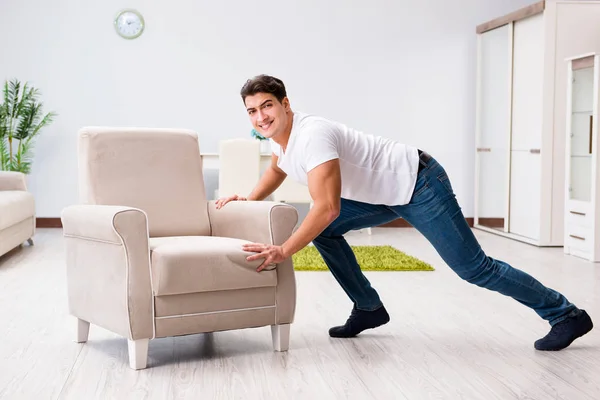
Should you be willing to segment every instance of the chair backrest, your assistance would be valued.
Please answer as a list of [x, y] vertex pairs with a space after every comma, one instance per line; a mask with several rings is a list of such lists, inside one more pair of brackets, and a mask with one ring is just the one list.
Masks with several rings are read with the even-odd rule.
[[312, 201], [308, 187], [296, 182], [290, 178], [288, 176], [281, 185], [277, 188], [273, 194], [273, 200], [278, 202], [295, 203], [311, 203]]
[[80, 201], [85, 204], [110, 205], [119, 205], [139, 208], [148, 215], [149, 233], [151, 237], [162, 236], [210, 235], [210, 228], [200, 152], [197, 134], [193, 131], [178, 129], [101, 127], [84, 127], [78, 133], [79, 186]]
[[235, 194], [246, 196], [250, 193], [257, 183], [260, 177], [260, 144], [258, 140], [252, 139], [232, 139], [220, 141], [219, 152], [219, 197], [229, 196]]

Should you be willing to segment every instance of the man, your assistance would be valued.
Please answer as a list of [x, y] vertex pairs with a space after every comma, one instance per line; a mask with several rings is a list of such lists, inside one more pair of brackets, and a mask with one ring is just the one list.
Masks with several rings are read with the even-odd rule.
[[401, 217], [424, 235], [444, 260], [460, 277], [468, 282], [510, 297], [532, 309], [552, 326], [550, 332], [534, 343], [537, 350], [561, 350], [591, 330], [593, 325], [588, 314], [571, 303], [562, 294], [546, 287], [529, 275], [501, 261], [486, 256], [464, 218], [445, 170], [433, 157], [416, 148], [384, 138], [364, 134], [342, 124], [319, 117], [292, 111], [283, 81], [274, 77], [261, 75], [247, 81], [240, 92], [254, 129], [271, 141], [273, 153], [271, 164], [248, 197], [232, 196], [217, 200], [217, 209], [231, 201], [262, 200], [274, 192], [287, 177], [307, 185], [314, 204], [296, 232], [281, 246], [256, 243], [245, 245], [243, 250], [256, 253], [247, 260], [265, 259], [258, 271], [270, 264], [280, 262], [313, 242], [336, 279], [355, 305], [345, 325], [330, 328], [331, 337], [352, 337], [365, 330], [387, 323], [390, 318], [377, 293], [363, 274], [350, 247], [342, 235], [351, 230], [377, 226]]

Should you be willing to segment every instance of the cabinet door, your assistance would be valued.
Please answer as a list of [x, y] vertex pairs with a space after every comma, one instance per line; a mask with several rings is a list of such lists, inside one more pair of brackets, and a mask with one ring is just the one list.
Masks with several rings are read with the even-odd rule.
[[514, 23], [513, 78], [512, 84], [511, 141], [510, 196], [510, 217], [509, 232], [536, 240], [539, 239], [541, 192], [541, 159], [542, 129], [544, 55], [544, 33], [543, 14], [538, 14]]
[[568, 181], [568, 199], [585, 202], [591, 202], [592, 178], [592, 153], [593, 145], [592, 141], [593, 131], [594, 97], [594, 56], [578, 60], [573, 63], [573, 68], [571, 75], [570, 131], [567, 140], [569, 152], [568, 168], [570, 172], [566, 177]]
[[477, 224], [504, 231], [507, 226], [509, 153], [510, 133], [510, 82], [512, 46], [511, 39], [511, 25], [506, 25], [481, 34], [478, 39], [477, 117], [476, 194], [476, 210]]

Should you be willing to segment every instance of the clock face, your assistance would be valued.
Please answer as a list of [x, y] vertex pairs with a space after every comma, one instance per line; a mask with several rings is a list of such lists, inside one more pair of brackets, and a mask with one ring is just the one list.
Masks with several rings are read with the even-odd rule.
[[124, 38], [129, 39], [133, 39], [139, 37], [142, 33], [144, 29], [144, 20], [140, 13], [134, 10], [125, 10], [120, 12], [117, 16], [115, 20], [115, 28], [118, 34]]

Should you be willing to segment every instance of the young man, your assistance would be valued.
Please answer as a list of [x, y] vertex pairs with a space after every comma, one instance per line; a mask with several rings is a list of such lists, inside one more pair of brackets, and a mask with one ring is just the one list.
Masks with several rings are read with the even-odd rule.
[[313, 242], [336, 279], [355, 305], [345, 325], [330, 328], [331, 337], [352, 337], [364, 330], [376, 327], [389, 322], [389, 316], [376, 291], [363, 274], [350, 247], [342, 235], [351, 230], [377, 226], [401, 217], [424, 235], [444, 260], [460, 277], [468, 282], [510, 297], [533, 310], [551, 325], [550, 333], [534, 343], [537, 350], [561, 350], [591, 330], [593, 325], [588, 314], [571, 303], [561, 294], [545, 286], [529, 275], [501, 261], [486, 256], [464, 218], [445, 170], [434, 158], [419, 149], [384, 138], [364, 134], [342, 124], [319, 117], [292, 111], [283, 81], [274, 77], [261, 75], [247, 81], [240, 92], [254, 129], [272, 141], [272, 163], [248, 197], [233, 196], [217, 200], [217, 209], [231, 201], [262, 200], [274, 192], [287, 177], [307, 185], [314, 204], [296, 232], [281, 246], [256, 243], [243, 246], [245, 251], [256, 253], [247, 260], [265, 259], [258, 272], [271, 263], [278, 263]]

